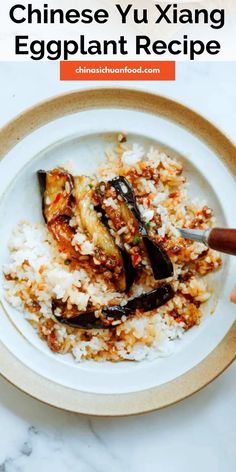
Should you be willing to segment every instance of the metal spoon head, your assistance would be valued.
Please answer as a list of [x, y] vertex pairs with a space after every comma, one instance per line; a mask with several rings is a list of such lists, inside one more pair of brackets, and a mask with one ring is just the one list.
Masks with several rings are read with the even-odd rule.
[[207, 245], [209, 243], [207, 243], [209, 232], [209, 230], [203, 230], [185, 229], [177, 228], [177, 229], [182, 237], [186, 239], [191, 239], [191, 240], [203, 243]]

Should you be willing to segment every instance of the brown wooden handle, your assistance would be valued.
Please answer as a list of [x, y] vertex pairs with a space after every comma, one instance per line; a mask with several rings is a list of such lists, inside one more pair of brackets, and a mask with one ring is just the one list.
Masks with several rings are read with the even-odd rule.
[[209, 236], [208, 237], [208, 244], [211, 248], [219, 251], [222, 252], [233, 255], [236, 255], [236, 229], [235, 229], [213, 228], [210, 232]]

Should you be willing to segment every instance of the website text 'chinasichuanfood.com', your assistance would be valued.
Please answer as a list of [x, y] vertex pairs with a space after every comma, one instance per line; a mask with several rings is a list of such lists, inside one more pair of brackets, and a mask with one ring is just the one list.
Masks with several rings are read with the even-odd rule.
[[60, 68], [60, 76], [61, 80], [175, 80], [175, 61], [62, 61]]

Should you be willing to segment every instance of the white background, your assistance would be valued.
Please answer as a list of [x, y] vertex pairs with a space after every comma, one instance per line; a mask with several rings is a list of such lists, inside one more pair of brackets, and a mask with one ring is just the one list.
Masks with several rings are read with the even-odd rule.
[[[67, 472], [118, 472], [126, 470], [133, 472], [234, 472], [236, 468], [236, 369], [235, 364], [216, 381], [199, 393], [179, 404], [158, 412], [138, 417], [114, 419], [94, 419], [63, 412], [41, 404], [22, 393], [1, 378], [0, 382], [0, 472], [35, 472], [48, 471]], [[182, 63], [177, 66], [177, 81], [173, 83], [134, 83], [112, 84], [153, 90], [176, 99], [194, 108], [224, 130], [233, 140], [236, 136], [235, 113], [236, 101], [236, 90], [233, 82], [236, 70], [235, 63], [200, 63], [192, 64]], [[1, 91], [0, 95], [1, 107], [0, 124], [4, 125], [7, 121], [26, 108], [47, 97], [66, 91], [95, 85], [94, 83], [60, 83], [58, 64], [46, 63], [0, 63]], [[97, 85], [113, 86], [104, 82]]]
[[[127, 39], [128, 56], [122, 56], [118, 51], [116, 56], [110, 53], [102, 59], [120, 59], [133, 60], [164, 59], [175, 60], [175, 56], [167, 52], [162, 56], [152, 53], [151, 57], [142, 51], [139, 57], [136, 57], [134, 35], [146, 35], [150, 37], [152, 42], [162, 39], [168, 43], [171, 39], [183, 41], [183, 34], [187, 34], [190, 40], [202, 40], [205, 44], [209, 41], [216, 40], [221, 44], [220, 54], [210, 55], [205, 52], [200, 56], [195, 56], [196, 60], [216, 62], [235, 60], [235, 29], [236, 7], [235, 0], [177, 0], [171, 4], [178, 4], [177, 11], [188, 8], [194, 15], [195, 9], [207, 8], [209, 15], [208, 23], [204, 24], [201, 17], [200, 22], [191, 24], [181, 23], [178, 19], [176, 24], [172, 22], [172, 7], [168, 13], [171, 23], [169, 24], [164, 20], [157, 24], [158, 13], [155, 0], [137, 0], [131, 3], [126, 0], [113, 1], [109, 0], [90, 0], [89, 5], [87, 0], [50, 0], [50, 2], [35, 0], [31, 2], [14, 2], [14, 0], [3, 0], [1, 4], [0, 27], [0, 59], [6, 61], [29, 61], [29, 55], [15, 55], [15, 36], [29, 36], [27, 51], [30, 43], [35, 40], [51, 40], [66, 39], [78, 41], [80, 35], [86, 35], [86, 41], [95, 40], [113, 39], [118, 40], [121, 34]], [[65, 11], [75, 8], [81, 12], [89, 6], [93, 12], [101, 8], [107, 10], [109, 14], [109, 20], [103, 24], [96, 23], [84, 24], [80, 21], [74, 24], [65, 22], [61, 24], [56, 20], [55, 24], [45, 23], [37, 23], [35, 15], [31, 24], [24, 22], [19, 24], [12, 21], [9, 16], [9, 10], [17, 3], [22, 4], [32, 3], [34, 8], [39, 8], [42, 13], [44, 3], [49, 5], [49, 8], [60, 8]], [[223, 28], [217, 29], [211, 27], [210, 12], [215, 9], [225, 9], [225, 24]], [[116, 7], [117, 2], [125, 10], [129, 2], [133, 6], [128, 15], [126, 24], [122, 24], [120, 15]], [[134, 22], [134, 8], [138, 9], [138, 16], [142, 18], [143, 8], [148, 10], [148, 23], [138, 24]], [[23, 12], [18, 8], [14, 15], [18, 19], [27, 18], [27, 11]], [[81, 55], [80, 51], [76, 56], [71, 56], [70, 60], [83, 60], [90, 59], [86, 55]], [[180, 54], [178, 60], [188, 60], [189, 55]], [[91, 56], [90, 58], [100, 60], [103, 56]], [[164, 7], [168, 0], [161, 0], [160, 4]]]

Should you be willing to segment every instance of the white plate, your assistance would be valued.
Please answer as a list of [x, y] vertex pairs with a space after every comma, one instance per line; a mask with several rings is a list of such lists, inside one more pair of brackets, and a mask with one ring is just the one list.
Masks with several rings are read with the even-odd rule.
[[[230, 171], [210, 146], [187, 129], [161, 116], [135, 110], [118, 109], [114, 108], [106, 110], [98, 109], [73, 113], [51, 121], [22, 138], [6, 155], [0, 163], [0, 219], [2, 223], [0, 231], [1, 250], [0, 261], [1, 266], [8, 260], [7, 244], [13, 228], [19, 220], [25, 219], [35, 222], [42, 221], [41, 208], [41, 201], [36, 174], [38, 169], [49, 169], [59, 164], [72, 160], [80, 174], [91, 174], [103, 159], [105, 148], [113, 146], [118, 132], [125, 131], [128, 135], [128, 142], [137, 142], [147, 148], [152, 145], [165, 150], [183, 161], [189, 184], [189, 193], [194, 197], [205, 199], [213, 210], [220, 225], [236, 226], [235, 202], [236, 198], [235, 180]], [[22, 315], [7, 304], [3, 296], [2, 283], [0, 292], [2, 302], [0, 322], [0, 339], [13, 355], [36, 374], [57, 384], [81, 392], [88, 392], [96, 394], [115, 394], [134, 393], [163, 385], [184, 374], [198, 364], [215, 349], [231, 327], [235, 318], [229, 298], [236, 271], [236, 259], [224, 256], [224, 267], [210, 278], [210, 285], [213, 293], [210, 303], [206, 304], [205, 315], [200, 326], [192, 329], [184, 335], [184, 339], [175, 342], [175, 351], [172, 356], [151, 361], [114, 363], [87, 361], [76, 363], [72, 356], [52, 353], [45, 342], [41, 341], [35, 331]]]
[[[235, 195], [234, 181], [218, 158], [211, 159], [211, 150], [187, 132], [174, 124], [160, 118], [129, 111], [101, 111], [97, 110], [65, 117], [55, 121], [37, 130], [15, 147], [0, 164], [0, 181], [1, 193], [0, 220], [5, 222], [0, 231], [2, 250], [0, 258], [1, 265], [8, 260], [7, 243], [13, 228], [19, 220], [24, 219], [34, 222], [42, 221], [41, 208], [41, 199], [36, 174], [38, 169], [48, 169], [68, 161], [73, 161], [79, 174], [91, 174], [103, 159], [105, 149], [114, 145], [118, 131], [127, 131], [129, 142], [137, 142], [148, 148], [153, 145], [159, 148], [164, 146], [175, 155], [181, 154], [188, 176], [190, 193], [195, 197], [207, 200], [214, 211], [220, 224], [236, 224], [234, 199], [228, 199], [228, 192]], [[45, 342], [41, 341], [36, 332], [22, 316], [4, 301], [4, 306], [10, 318], [19, 331], [15, 330], [9, 319], [5, 316], [1, 339], [22, 362], [41, 375], [63, 385], [92, 393], [121, 393], [134, 392], [159, 385], [179, 376], [198, 363], [218, 344], [232, 324], [233, 316], [227, 294], [232, 284], [233, 259], [226, 276], [226, 267], [212, 278], [217, 284], [207, 315], [199, 327], [193, 329], [186, 333], [183, 340], [175, 342], [177, 351], [170, 357], [138, 363], [124, 362], [113, 364], [108, 362], [98, 363], [91, 361], [76, 364], [71, 355], [62, 355], [52, 353]], [[216, 194], [215, 188], [227, 187], [228, 191]], [[209, 313], [217, 302], [217, 307], [213, 316]], [[220, 294], [220, 299], [218, 303], [216, 299]]]

